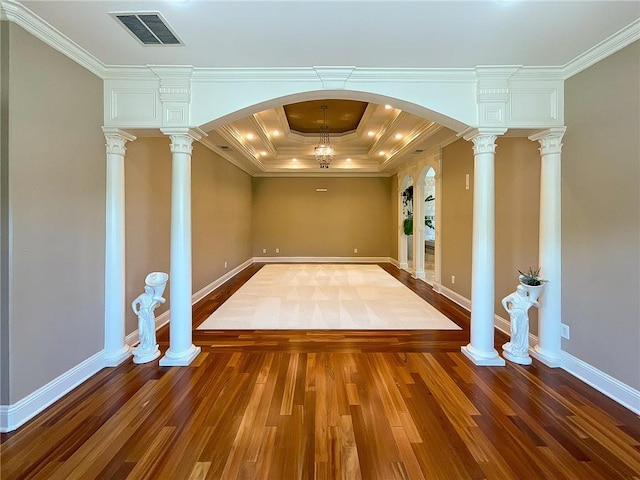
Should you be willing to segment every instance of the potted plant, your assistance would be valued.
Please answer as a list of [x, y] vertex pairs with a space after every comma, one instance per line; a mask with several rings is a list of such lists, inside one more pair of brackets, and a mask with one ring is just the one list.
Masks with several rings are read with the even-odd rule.
[[537, 301], [543, 290], [546, 280], [540, 278], [540, 268], [534, 269], [531, 267], [525, 272], [518, 270], [519, 274], [519, 283], [524, 286], [528, 295], [532, 301]]

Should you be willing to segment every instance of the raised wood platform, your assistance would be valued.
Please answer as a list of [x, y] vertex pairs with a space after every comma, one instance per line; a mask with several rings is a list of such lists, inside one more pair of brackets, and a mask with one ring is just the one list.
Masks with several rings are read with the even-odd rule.
[[[469, 339], [467, 312], [390, 265], [383, 267], [463, 327], [462, 331], [361, 332], [347, 331], [246, 331], [226, 332], [194, 331], [194, 341], [204, 351], [190, 367], [159, 368], [157, 362], [139, 366], [128, 362], [114, 369], [105, 369], [16, 432], [1, 435], [0, 478], [7, 479], [279, 479], [545, 479], [640, 479], [640, 418], [560, 369], [550, 369], [534, 360], [532, 366], [475, 367], [459, 351]], [[194, 324], [198, 324], [261, 266], [253, 265], [194, 307]], [[167, 332], [158, 334], [163, 351], [167, 346]], [[507, 340], [498, 332], [496, 346]]]

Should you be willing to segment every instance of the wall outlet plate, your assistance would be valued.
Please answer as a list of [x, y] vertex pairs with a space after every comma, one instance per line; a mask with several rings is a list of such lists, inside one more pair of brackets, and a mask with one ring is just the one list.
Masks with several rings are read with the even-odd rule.
[[570, 328], [569, 326], [565, 324], [561, 324], [561, 334], [562, 338], [569, 339], [570, 339]]

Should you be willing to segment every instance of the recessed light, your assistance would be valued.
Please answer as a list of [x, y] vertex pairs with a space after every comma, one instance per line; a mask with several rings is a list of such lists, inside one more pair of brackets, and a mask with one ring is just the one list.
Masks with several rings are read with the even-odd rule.
[[274, 136], [279, 136], [280, 134], [281, 133], [277, 130], [274, 130], [273, 133]]
[[350, 158], [346, 158], [347, 163], [348, 162], [351, 162], [352, 159]]
[[369, 131], [368, 134], [369, 137], [373, 137], [375, 134], [375, 132], [371, 131]]
[[266, 151], [262, 151], [261, 154], [262, 156], [266, 156], [267, 154], [267, 152]]
[[404, 136], [400, 133], [399, 133], [395, 135], [395, 139], [399, 140], [400, 139]]
[[381, 156], [385, 155], [385, 152], [383, 151], [379, 151], [379, 153], [377, 153]]
[[249, 141], [250, 140], [254, 139], [254, 135], [250, 133], [246, 135], [246, 137]]
[[392, 106], [388, 104], [386, 104], [385, 106], [385, 110], [386, 109], [388, 110], [392, 108]]
[[297, 162], [298, 161], [297, 158], [292, 158], [292, 162]]

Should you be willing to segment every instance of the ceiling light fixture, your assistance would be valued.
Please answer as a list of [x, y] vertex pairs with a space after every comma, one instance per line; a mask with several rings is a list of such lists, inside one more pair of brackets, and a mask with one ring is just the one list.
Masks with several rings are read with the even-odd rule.
[[328, 131], [328, 127], [326, 124], [326, 112], [327, 106], [324, 105], [320, 107], [323, 111], [323, 124], [320, 129], [320, 135], [319, 144], [314, 149], [315, 157], [321, 168], [328, 169], [334, 154], [334, 149], [330, 144], [330, 140]]

